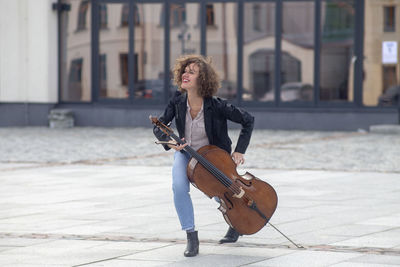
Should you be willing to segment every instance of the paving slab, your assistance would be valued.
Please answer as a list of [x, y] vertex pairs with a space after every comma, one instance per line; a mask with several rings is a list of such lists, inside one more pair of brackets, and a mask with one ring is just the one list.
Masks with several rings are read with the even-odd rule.
[[395, 265], [400, 265], [400, 258], [399, 256], [381, 255], [362, 255], [362, 256], [355, 258], [351, 259], [351, 262], [358, 263], [376, 264]]
[[[278, 193], [278, 207], [270, 222], [295, 242], [305, 248], [297, 248], [269, 224], [254, 235], [241, 237], [237, 243], [219, 245], [218, 240], [226, 233], [227, 225], [218, 209], [218, 204], [193, 187], [191, 193], [195, 207], [196, 223], [200, 240], [200, 254], [192, 259], [183, 257], [186, 235], [180, 228], [172, 200], [171, 183], [171, 170], [172, 152], [165, 152], [155, 145], [151, 130], [143, 128], [112, 129], [96, 128], [76, 128], [65, 130], [50, 130], [40, 127], [0, 128], [0, 266], [233, 266], [400, 266], [400, 204], [400, 139], [399, 135], [358, 132], [255, 131], [245, 165], [239, 168], [240, 172], [248, 171], [271, 184]], [[233, 139], [237, 138], [238, 131], [232, 130]]]
[[329, 266], [338, 267], [393, 267], [394, 265], [381, 264], [367, 263], [348, 262], [342, 262], [337, 264], [331, 265]]
[[272, 259], [268, 259], [260, 262], [248, 265], [253, 267], [256, 266], [288, 266], [286, 267], [294, 266], [292, 267], [301, 266], [329, 266], [358, 256], [357, 254], [351, 253], [330, 252], [312, 251], [300, 251], [285, 255], [276, 257]]
[[349, 239], [333, 243], [333, 245], [346, 246], [358, 246], [373, 247], [388, 248], [392, 248], [400, 246], [400, 227], [388, 230], [359, 237]]
[[[6, 196], [0, 195], [0, 204], [15, 202], [22, 215], [0, 219], [0, 226], [7, 226], [2, 238], [13, 241], [19, 247], [7, 247], [0, 252], [0, 264], [53, 264], [106, 266], [135, 264], [180, 266], [189, 260], [181, 254], [185, 247], [185, 235], [179, 228], [172, 202], [170, 187], [169, 167], [158, 167], [157, 175], [144, 184], [157, 184], [151, 194], [159, 194], [158, 198], [151, 197], [142, 184], [132, 185], [124, 175], [114, 177], [115, 185], [110, 187], [108, 177], [97, 173], [103, 171], [113, 173], [112, 169], [127, 173], [153, 173], [152, 167], [75, 165], [71, 168], [53, 166], [30, 170], [7, 171], [0, 174], [3, 192], [7, 192]], [[217, 208], [218, 204], [196, 189], [192, 189], [192, 195], [199, 218], [198, 227], [200, 240], [205, 243], [199, 256], [190, 264], [208, 266], [217, 263], [221, 266], [238, 266], [251, 264], [255, 266], [274, 266], [278, 261], [284, 265], [298, 261], [301, 266], [308, 266], [310, 257], [315, 266], [324, 266], [360, 256], [359, 247], [390, 249], [400, 246], [400, 230], [390, 223], [400, 212], [398, 205], [388, 203], [390, 208], [381, 213], [381, 209], [358, 208], [358, 194], [362, 197], [369, 192], [371, 200], [379, 201], [379, 193], [391, 192], [399, 182], [392, 178], [392, 174], [380, 175], [381, 183], [390, 182], [390, 186], [375, 187], [371, 180], [375, 176], [363, 173], [352, 173], [313, 171], [275, 171], [251, 169], [262, 177], [268, 177], [268, 182], [276, 186], [282, 203], [271, 221], [282, 231], [308, 250], [297, 252], [293, 245], [268, 225], [255, 235], [242, 237], [236, 247], [218, 246], [217, 241], [226, 231], [226, 224]], [[60, 182], [47, 185], [52, 193], [39, 201], [28, 202], [43, 190], [39, 187], [50, 177]], [[364, 178], [364, 189], [356, 194], [346, 188]], [[30, 182], [30, 190], [21, 192], [17, 189], [25, 185], [27, 173], [34, 176]], [[327, 200], [325, 196], [340, 191], [343, 197], [339, 200]], [[352, 200], [360, 213], [367, 213], [365, 217], [353, 217]], [[80, 172], [87, 174], [79, 179], [67, 177], [68, 171], [72, 173]], [[331, 190], [320, 190], [318, 194], [308, 194], [303, 193], [326, 186]], [[298, 186], [287, 193], [279, 194], [294, 182]], [[315, 245], [332, 245], [328, 250], [315, 250]], [[46, 209], [39, 209], [36, 214], [32, 214], [32, 208], [44, 205]], [[71, 257], [59, 257], [66, 250]], [[301, 200], [301, 206], [293, 205], [296, 199]], [[68, 194], [63, 194], [65, 188], [72, 189]], [[152, 241], [162, 241], [152, 247]], [[27, 243], [27, 237], [31, 236], [33, 241]], [[8, 173], [13, 174], [13, 179], [8, 179]], [[374, 214], [374, 219], [364, 219]], [[119, 207], [117, 199], [124, 204]], [[127, 242], [118, 241], [123, 239], [132, 240]], [[237, 265], [232, 265], [232, 257]], [[22, 214], [26, 207], [26, 216]], [[139, 187], [141, 192], [135, 193]], [[340, 212], [340, 218], [335, 219]], [[139, 200], [144, 204], [138, 205]], [[321, 181], [321, 185], [314, 182]]]

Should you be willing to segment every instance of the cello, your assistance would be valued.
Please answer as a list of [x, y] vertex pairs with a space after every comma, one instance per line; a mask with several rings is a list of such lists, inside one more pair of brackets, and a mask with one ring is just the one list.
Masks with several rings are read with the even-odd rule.
[[[262, 229], [269, 221], [276, 209], [277, 205], [277, 196], [276, 192], [272, 186], [247, 172], [243, 175], [239, 175], [236, 170], [236, 165], [229, 154], [225, 150], [213, 145], [207, 145], [202, 147], [196, 151], [188, 145], [183, 148], [191, 156], [187, 168], [187, 174], [190, 182], [197, 188], [210, 198], [217, 197], [220, 203], [219, 209], [222, 213], [225, 220], [228, 224], [241, 234], [250, 235], [255, 233]], [[175, 135], [172, 129], [161, 122], [155, 117], [150, 117], [152, 123], [178, 144], [185, 144], [185, 142]], [[168, 144], [168, 142], [157, 142], [159, 143]]]

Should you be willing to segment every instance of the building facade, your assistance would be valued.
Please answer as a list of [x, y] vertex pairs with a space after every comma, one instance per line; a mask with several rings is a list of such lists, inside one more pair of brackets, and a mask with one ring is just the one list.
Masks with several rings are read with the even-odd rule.
[[280, 129], [349, 130], [366, 129], [373, 124], [399, 124], [399, 67], [398, 44], [400, 40], [400, 0], [252, 0], [219, 1], [137, 0], [23, 0], [13, 1], [1, 0], [0, 5], [0, 60], [0, 125], [46, 125], [48, 111], [57, 107], [74, 111], [76, 126], [149, 126], [148, 115], [159, 115], [176, 87], [171, 81], [171, 70], [176, 58], [184, 54], [200, 54], [211, 56], [223, 81], [218, 95], [238, 106], [244, 107], [256, 116], [256, 127]]

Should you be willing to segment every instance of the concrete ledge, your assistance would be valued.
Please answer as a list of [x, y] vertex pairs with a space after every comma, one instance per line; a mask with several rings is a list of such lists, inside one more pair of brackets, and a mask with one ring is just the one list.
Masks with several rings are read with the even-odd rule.
[[47, 117], [50, 111], [56, 104], [50, 103], [0, 103], [0, 127], [9, 126], [48, 126], [48, 119]]
[[[334, 131], [355, 131], [362, 129], [367, 131], [371, 125], [384, 124], [398, 124], [398, 115], [397, 109], [353, 109], [333, 108], [325, 109], [319, 108], [311, 109], [293, 108], [289, 109], [285, 108], [266, 109], [245, 107], [255, 118], [255, 129], [303, 130]], [[75, 126], [82, 126], [128, 127], [152, 127], [148, 119], [149, 115], [159, 116], [164, 111], [164, 105], [156, 106], [145, 106], [130, 107], [95, 105], [80, 105], [64, 104], [57, 107], [73, 110], [75, 117]], [[240, 125], [233, 123], [229, 123], [229, 128], [238, 128]]]
[[[356, 131], [360, 129], [368, 131], [372, 125], [398, 125], [399, 121], [399, 114], [397, 109], [379, 108], [263, 108], [245, 107], [251, 114], [255, 116], [255, 129], [299, 130], [336, 131]], [[74, 113], [74, 126], [124, 127], [153, 127], [148, 119], [149, 115], [158, 116], [163, 113], [165, 104], [144, 106], [135, 104], [129, 105], [87, 104], [42, 104], [0, 103], [0, 126], [48, 126], [48, 121], [47, 116], [51, 109], [68, 109]], [[241, 126], [231, 122], [228, 127], [237, 128]]]
[[400, 125], [396, 125], [389, 124], [385, 125], [371, 125], [369, 130], [371, 133], [386, 134], [400, 134]]

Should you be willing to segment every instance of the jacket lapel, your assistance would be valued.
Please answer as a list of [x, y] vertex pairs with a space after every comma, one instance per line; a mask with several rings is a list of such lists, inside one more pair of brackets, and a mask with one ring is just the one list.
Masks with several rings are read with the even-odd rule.
[[208, 97], [204, 99], [204, 107], [203, 105], [204, 111], [204, 116], [205, 130], [210, 144], [213, 144], [212, 125], [212, 98]]
[[176, 113], [177, 127], [179, 134], [181, 138], [184, 137], [185, 131], [186, 114], [187, 108], [187, 94], [185, 93], [180, 95], [176, 108]]

